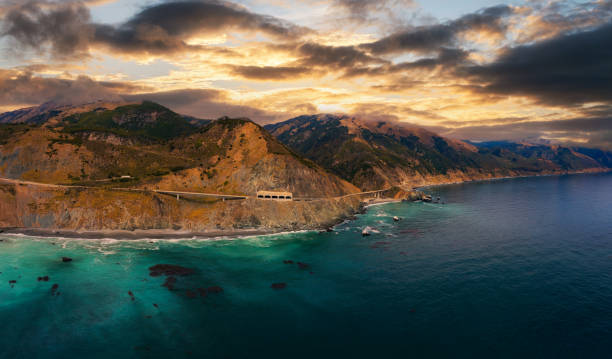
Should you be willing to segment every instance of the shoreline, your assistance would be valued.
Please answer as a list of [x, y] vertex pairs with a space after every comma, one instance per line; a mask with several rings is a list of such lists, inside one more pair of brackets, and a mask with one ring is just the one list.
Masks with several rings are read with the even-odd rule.
[[[205, 239], [225, 238], [229, 237], [238, 238], [299, 232], [304, 231], [319, 231], [335, 227], [340, 224], [357, 219], [356, 215], [366, 213], [369, 207], [393, 203], [403, 202], [402, 200], [393, 198], [380, 198], [366, 202], [362, 202], [359, 210], [350, 216], [333, 220], [330, 225], [324, 228], [280, 229], [259, 229], [255, 228], [247, 229], [215, 230], [201, 232], [181, 231], [166, 229], [118, 230], [77, 230], [13, 227], [0, 227], [0, 235], [22, 235], [35, 237], [92, 240], [108, 239], [119, 240], [142, 240]], [[588, 174], [611, 173], [612, 169], [598, 171], [583, 171], [560, 173], [496, 177], [453, 182], [446, 182], [414, 187], [416, 191], [442, 186], [483, 182], [490, 182], [508, 179]]]
[[221, 230], [202, 232], [179, 231], [158, 229], [148, 230], [87, 230], [83, 231], [75, 230], [48, 229], [40, 228], [10, 227], [8, 228], [0, 228], [0, 235], [22, 235], [36, 237], [77, 239], [90, 240], [108, 239], [121, 240], [140, 240], [149, 239], [153, 240], [166, 239], [210, 239], [226, 237], [230, 236], [235, 237], [256, 236], [283, 233], [282, 231], [275, 231], [259, 229], [231, 230]]
[[0, 235], [21, 235], [35, 237], [92, 240], [110, 239], [115, 240], [142, 240], [203, 239], [239, 238], [269, 235], [276, 235], [286, 233], [293, 233], [307, 231], [320, 231], [329, 228], [333, 228], [340, 224], [356, 219], [356, 215], [365, 213], [369, 207], [391, 203], [401, 202], [401, 200], [389, 198], [387, 199], [377, 199], [368, 203], [363, 202], [360, 210], [349, 217], [341, 218], [324, 228], [280, 229], [259, 229], [255, 228], [249, 229], [218, 230], [201, 232], [181, 231], [162, 229], [134, 230], [78, 230], [56, 229], [21, 227], [0, 227]]

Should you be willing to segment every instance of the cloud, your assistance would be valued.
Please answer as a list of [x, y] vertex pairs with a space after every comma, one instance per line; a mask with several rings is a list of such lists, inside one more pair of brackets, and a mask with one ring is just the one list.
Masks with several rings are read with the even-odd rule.
[[212, 34], [218, 34], [230, 31], [253, 32], [260, 32], [279, 39], [295, 39], [309, 31], [305, 28], [296, 26], [282, 20], [269, 16], [252, 13], [245, 9], [229, 2], [228, 1], [174, 1], [151, 6], [146, 8], [134, 16], [125, 23], [118, 26], [106, 25], [94, 25], [95, 29], [94, 41], [127, 52], [139, 52], [162, 53], [196, 49], [198, 47], [187, 45], [186, 40], [195, 35]]
[[541, 103], [562, 106], [572, 106], [592, 102], [612, 102], [612, 52], [609, 47], [612, 42], [612, 22], [593, 30], [561, 35], [555, 38], [530, 45], [524, 45], [508, 49], [492, 63], [479, 66], [464, 67], [459, 73], [472, 79], [477, 92], [531, 97], [536, 99]]
[[539, 121], [525, 121], [521, 119], [495, 125], [484, 125], [466, 126], [452, 129], [436, 126], [435, 130], [443, 135], [459, 139], [482, 140], [503, 140], [536, 142], [542, 140], [551, 140], [558, 143], [562, 143], [607, 149], [612, 151], [612, 116], [607, 117], [587, 118], [576, 118], [565, 120]]
[[121, 100], [117, 93], [136, 90], [140, 88], [129, 83], [115, 82], [102, 82], [96, 81], [86, 76], [81, 76], [71, 79], [50, 78], [34, 76], [28, 72], [21, 72], [10, 70], [0, 70], [0, 105], [36, 105], [50, 101], [60, 104], [78, 104], [100, 100]]
[[225, 91], [214, 89], [182, 89], [180, 90], [132, 94], [122, 96], [126, 101], [135, 102], [146, 100], [157, 102], [179, 113], [201, 118], [215, 119], [223, 116], [236, 117], [246, 117], [259, 123], [268, 123], [275, 122], [286, 119], [284, 114], [267, 111], [253, 107], [244, 105], [234, 104]]
[[56, 4], [51, 10], [46, 9], [42, 4], [34, 2], [26, 2], [25, 4], [13, 8], [6, 13], [3, 20], [2, 36], [7, 36], [13, 39], [19, 48], [30, 48], [35, 49], [39, 52], [48, 51], [55, 57], [63, 58], [70, 56], [83, 57], [88, 53], [89, 43], [93, 34], [93, 29], [89, 26], [90, 16], [89, 10], [81, 3], [75, 3], [69, 2]]
[[379, 58], [374, 57], [353, 46], [334, 46], [324, 45], [312, 42], [307, 42], [303, 43], [287, 44], [280, 46], [271, 46], [272, 50], [280, 50], [297, 59], [293, 61], [277, 66], [228, 66], [234, 74], [245, 78], [257, 80], [288, 80], [300, 78], [306, 75], [316, 77], [322, 76], [330, 73], [339, 72], [343, 73], [352, 71], [355, 68], [360, 68], [367, 65], [375, 65], [390, 64], [389, 61]]
[[248, 117], [257, 122], [266, 123], [278, 121], [286, 119], [284, 113], [272, 112], [245, 105], [235, 104], [226, 91], [214, 89], [185, 89], [170, 91], [153, 92], [150, 88], [138, 86], [124, 82], [114, 82], [98, 81], [86, 76], [80, 76], [73, 79], [48, 78], [35, 76], [30, 73], [11, 70], [0, 70], [0, 106], [30, 106], [37, 105], [47, 102], [53, 102], [59, 105], [78, 105], [100, 100], [122, 102], [139, 102], [145, 100], [153, 101], [168, 107], [177, 112], [201, 118], [218, 118], [222, 116], [239, 117]]
[[279, 66], [231, 66], [232, 72], [234, 74], [246, 78], [256, 80], [279, 80], [294, 79], [306, 75], [310, 73], [310, 69], [303, 67]]
[[396, 6], [405, 7], [411, 7], [415, 5], [415, 0], [333, 0], [332, 5], [347, 11], [351, 19], [355, 20], [364, 21], [370, 18], [373, 13], [381, 12]]
[[504, 5], [486, 8], [478, 12], [465, 15], [448, 23], [414, 27], [406, 30], [398, 32], [374, 42], [360, 45], [362, 48], [376, 55], [399, 53], [406, 52], [425, 53], [436, 52], [439, 48], [454, 46], [459, 34], [471, 31], [476, 31], [499, 34], [503, 34], [506, 29], [506, 25], [503, 20], [513, 12], [512, 8]]
[[139, 53], [164, 54], [188, 51], [196, 51], [204, 47], [193, 45], [189, 45], [187, 41], [194, 36], [222, 34], [233, 31], [241, 32], [245, 34], [262, 33], [277, 39], [286, 40], [296, 39], [311, 30], [288, 23], [274, 17], [253, 13], [244, 8], [229, 2], [212, 0], [192, 1], [172, 1], [146, 7], [123, 24], [115, 25], [92, 23], [89, 10], [82, 2], [62, 2], [34, 1], [10, 8], [3, 17], [3, 27], [2, 36], [11, 38], [22, 48], [33, 49], [39, 52], [49, 51], [54, 57], [86, 56], [91, 47], [100, 45], [109, 47], [113, 51], [124, 53]]

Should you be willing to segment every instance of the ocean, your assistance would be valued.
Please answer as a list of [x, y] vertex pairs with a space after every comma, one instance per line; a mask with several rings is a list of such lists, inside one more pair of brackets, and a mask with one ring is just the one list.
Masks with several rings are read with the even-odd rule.
[[[0, 234], [0, 358], [370, 358], [609, 358], [612, 352], [612, 173], [524, 178], [431, 187], [424, 190], [440, 199], [440, 203], [395, 203], [373, 206], [355, 220], [336, 226], [334, 233], [301, 232], [243, 238], [117, 241], [27, 237]], [[149, 268], [161, 263], [189, 268], [170, 280], [167, 275], [151, 276]], [[368, 225], [375, 231], [365, 238], [360, 231]]]

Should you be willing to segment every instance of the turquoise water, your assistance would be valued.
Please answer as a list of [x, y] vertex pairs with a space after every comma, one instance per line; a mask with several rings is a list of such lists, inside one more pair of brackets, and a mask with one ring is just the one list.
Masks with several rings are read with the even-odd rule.
[[[230, 240], [130, 241], [47, 239], [0, 235], [0, 354], [0, 358], [135, 358], [201, 357], [218, 358], [268, 357], [301, 358], [312, 357], [517, 358], [605, 358], [612, 352], [612, 174], [512, 179], [432, 188], [427, 190], [446, 204], [396, 203], [372, 207], [358, 220], [338, 226], [335, 233], [306, 232]], [[173, 291], [162, 286], [166, 277], [150, 277], [148, 267], [165, 263], [195, 269], [191, 276], [178, 277]], [[224, 291], [190, 299], [187, 291], [219, 285]], [[364, 238], [359, 234], [367, 224], [380, 232]], [[271, 283], [287, 283], [284, 289], [271, 289]], [[282, 261], [306, 262], [308, 269]], [[39, 276], [50, 276], [49, 282], [37, 281]], [[73, 262], [61, 262], [63, 255], [72, 258]], [[403, 218], [394, 224], [394, 214]]]

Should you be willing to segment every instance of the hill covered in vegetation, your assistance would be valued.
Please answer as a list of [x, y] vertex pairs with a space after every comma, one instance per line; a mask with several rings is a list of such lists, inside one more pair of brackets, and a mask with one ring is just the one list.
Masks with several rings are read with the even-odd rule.
[[313, 115], [294, 118], [287, 121], [269, 125], [265, 127], [283, 143], [334, 173], [364, 190], [381, 188], [397, 185], [408, 187], [436, 183], [442, 183], [507, 176], [530, 175], [604, 170], [612, 167], [610, 159], [612, 154], [604, 151], [572, 148], [559, 146], [520, 144], [475, 144], [444, 138], [424, 129], [395, 122], [369, 121], [347, 116], [323, 115]]

